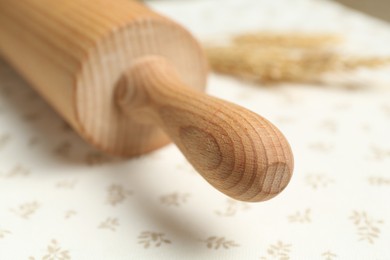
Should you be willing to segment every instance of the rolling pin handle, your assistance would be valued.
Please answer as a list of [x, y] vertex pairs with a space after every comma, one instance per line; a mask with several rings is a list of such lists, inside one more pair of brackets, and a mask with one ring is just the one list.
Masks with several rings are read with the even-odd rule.
[[289, 144], [279, 130], [264, 118], [248, 110], [236, 105], [205, 94], [185, 85], [173, 66], [165, 58], [157, 56], [147, 56], [136, 60], [126, 73], [122, 77], [116, 89], [116, 100], [122, 112], [143, 124], [156, 124], [163, 129], [176, 144], [195, 169], [212, 185], [220, 191], [235, 199], [245, 201], [262, 201], [270, 199], [281, 192], [287, 185], [291, 177], [293, 169], [293, 158]]

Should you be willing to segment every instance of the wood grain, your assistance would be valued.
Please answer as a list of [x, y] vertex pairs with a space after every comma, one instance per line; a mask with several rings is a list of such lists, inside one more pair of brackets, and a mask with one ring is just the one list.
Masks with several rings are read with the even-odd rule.
[[[140, 125], [119, 113], [113, 99], [114, 87], [121, 76], [136, 58], [151, 54], [159, 55], [169, 59], [190, 87], [203, 90], [206, 84], [207, 70], [206, 60], [198, 43], [185, 29], [168, 19], [157, 14], [136, 1], [122, 0], [69, 0], [65, 1], [51, 0], [28, 0], [18, 1], [0, 0], [0, 52], [31, 84], [86, 140], [105, 152], [126, 157], [136, 156], [155, 149], [171, 142], [159, 128]], [[149, 136], [140, 147], [136, 136], [141, 134]]]
[[[211, 184], [222, 192], [235, 199], [246, 201], [261, 201], [269, 199], [281, 192], [286, 186], [291, 178], [293, 167], [293, 159], [290, 147], [283, 135], [268, 121], [252, 112], [234, 104], [209, 96], [188, 87], [180, 77], [173, 66], [165, 58], [150, 56], [136, 60], [118, 84], [116, 95], [120, 106], [127, 116], [143, 124], [155, 124], [162, 128], [176, 144], [198, 172]], [[139, 135], [140, 143], [144, 137]]]
[[127, 157], [136, 156], [153, 150], [169, 143], [171, 138], [194, 166], [208, 182], [224, 193], [239, 200], [258, 201], [269, 199], [285, 188], [291, 176], [293, 163], [290, 147], [281, 133], [265, 119], [236, 105], [202, 94], [206, 83], [207, 73], [206, 59], [198, 43], [187, 31], [177, 24], [134, 1], [124, 0], [69, 0], [65, 1], [51, 0], [26, 0], [20, 1], [0, 0], [0, 52], [63, 117], [89, 142], [105, 152]]

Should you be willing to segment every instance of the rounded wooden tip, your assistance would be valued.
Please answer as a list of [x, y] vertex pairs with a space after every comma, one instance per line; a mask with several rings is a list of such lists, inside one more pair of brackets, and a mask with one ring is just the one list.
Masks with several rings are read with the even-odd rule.
[[220, 191], [235, 199], [245, 201], [262, 201], [270, 199], [280, 193], [287, 185], [292, 175], [293, 169], [293, 156], [289, 145], [286, 139], [279, 130], [266, 119], [240, 106], [209, 96], [186, 86], [172, 65], [164, 58], [153, 56], [138, 59], [127, 72], [117, 89], [117, 97], [118, 103], [127, 114], [140, 122], [158, 125], [176, 144], [196, 170], [211, 184]]

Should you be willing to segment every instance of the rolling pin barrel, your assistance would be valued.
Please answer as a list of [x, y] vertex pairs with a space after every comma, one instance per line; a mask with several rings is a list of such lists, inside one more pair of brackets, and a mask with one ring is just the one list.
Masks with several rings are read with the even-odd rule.
[[198, 43], [185, 29], [136, 2], [127, 0], [78, 0], [66, 1], [44, 0], [30, 0], [18, 1], [0, 0], [0, 52], [63, 117], [67, 120], [78, 133], [101, 150], [117, 155], [131, 157], [151, 151], [168, 143], [173, 140], [193, 166], [211, 184], [222, 192], [236, 199], [246, 201], [262, 201], [273, 197], [286, 187], [291, 177], [293, 168], [293, 157], [288, 143], [278, 129], [265, 119], [241, 107], [204, 94], [207, 74], [206, 60]]

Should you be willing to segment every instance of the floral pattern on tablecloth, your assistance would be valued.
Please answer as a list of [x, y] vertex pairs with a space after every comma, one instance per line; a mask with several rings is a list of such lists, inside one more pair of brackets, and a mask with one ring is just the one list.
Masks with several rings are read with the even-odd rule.
[[[333, 75], [329, 81], [321, 84], [260, 86], [217, 75], [210, 75], [209, 93], [240, 104], [268, 118], [282, 130], [290, 141], [295, 155], [295, 172], [290, 184], [282, 194], [264, 203], [245, 203], [232, 200], [215, 190], [197, 174], [173, 145], [131, 160], [121, 160], [103, 154], [84, 142], [15, 72], [5, 61], [0, 60], [0, 259], [44, 259], [59, 260], [82, 259], [334, 259], [390, 259], [390, 136], [390, 89], [389, 67], [376, 71], [360, 71], [352, 75]], [[341, 33], [347, 37], [349, 50], [365, 54], [390, 55], [390, 29], [388, 25], [353, 12], [333, 3], [317, 0], [249, 0], [207, 1], [149, 1], [150, 5], [184, 24], [203, 42], [249, 30], [298, 30]]]

